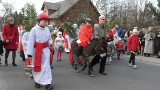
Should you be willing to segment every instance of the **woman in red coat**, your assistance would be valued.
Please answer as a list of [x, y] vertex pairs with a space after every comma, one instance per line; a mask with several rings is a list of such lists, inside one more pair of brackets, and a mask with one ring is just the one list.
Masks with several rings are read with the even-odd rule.
[[131, 64], [132, 61], [133, 67], [135, 70], [137, 67], [135, 64], [135, 53], [139, 48], [139, 42], [138, 31], [139, 30], [135, 29], [134, 28], [133, 33], [129, 38], [128, 41], [128, 45], [127, 43], [128, 47], [129, 51], [130, 49], [131, 54], [130, 59], [128, 64], [131, 68], [132, 65]]
[[12, 58], [13, 60], [12, 65], [14, 66], [18, 66], [15, 64], [16, 52], [16, 51], [18, 47], [19, 36], [18, 33], [18, 28], [15, 24], [14, 26], [14, 18], [12, 17], [8, 17], [7, 20], [8, 24], [5, 24], [3, 27], [2, 35], [5, 42], [4, 48], [6, 49], [5, 56], [5, 63], [7, 67], [8, 63], [8, 60], [7, 62], [8, 56], [10, 51], [12, 51]]

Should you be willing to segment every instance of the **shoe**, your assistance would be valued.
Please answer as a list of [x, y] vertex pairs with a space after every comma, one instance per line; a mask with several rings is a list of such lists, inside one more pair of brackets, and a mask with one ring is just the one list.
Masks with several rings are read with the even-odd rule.
[[41, 88], [41, 85], [37, 83], [35, 83], [35, 87], [38, 89]]
[[155, 58], [160, 58], [160, 56], [159, 56]]
[[50, 66], [51, 69], [53, 69], [53, 66]]
[[53, 88], [54, 87], [50, 84], [49, 84], [45, 86], [46, 90], [52, 90]]
[[17, 66], [17, 64], [13, 63], [12, 64], [13, 66]]
[[87, 71], [89, 72], [88, 73], [90, 77], [94, 77], [96, 76], [92, 73], [91, 69]]
[[28, 75], [28, 79], [34, 79], [33, 75]]
[[132, 68], [137, 69], [137, 66], [135, 65], [132, 66], [134, 67]]
[[118, 58], [119, 61], [120, 59], [120, 57], [116, 57]]
[[131, 67], [132, 66], [131, 63], [128, 63], [128, 66]]
[[103, 72], [98, 72], [102, 75], [107, 75], [107, 73]]

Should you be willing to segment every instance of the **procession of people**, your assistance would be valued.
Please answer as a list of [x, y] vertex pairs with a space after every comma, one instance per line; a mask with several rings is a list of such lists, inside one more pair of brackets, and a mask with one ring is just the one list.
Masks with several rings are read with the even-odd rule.
[[[22, 23], [19, 27], [14, 24], [14, 17], [7, 17], [7, 23], [3, 27], [2, 33], [2, 37], [0, 37], [0, 66], [4, 62], [7, 67], [8, 65], [8, 57], [11, 50], [12, 52], [12, 66], [18, 66], [16, 63], [16, 51], [20, 52], [20, 55], [25, 64], [24, 65], [25, 69], [31, 68], [32, 70], [26, 74], [29, 75], [29, 78], [34, 80], [35, 84], [35, 88], [41, 88], [43, 84], [46, 90], [52, 90], [54, 86], [52, 84], [52, 60], [55, 59], [55, 61], [62, 61], [63, 53], [65, 50], [69, 58], [73, 58], [72, 63], [74, 60], [75, 66], [79, 61], [79, 57], [83, 57], [84, 49], [90, 44], [93, 39], [99, 40], [103, 38], [107, 38], [106, 42], [108, 43], [108, 47], [106, 51], [102, 54], [96, 54], [92, 59], [88, 66], [89, 70], [88, 73], [90, 76], [94, 76], [92, 73], [93, 68], [96, 64], [100, 62], [99, 74], [103, 75], [107, 75], [105, 69], [106, 63], [112, 64], [110, 63], [114, 60], [111, 58], [115, 56], [119, 60], [123, 59], [121, 55], [129, 52], [130, 58], [128, 62], [128, 66], [137, 69], [138, 67], [135, 62], [136, 62], [136, 56], [140, 51], [142, 56], [149, 57], [154, 54], [154, 43], [156, 40], [156, 45], [158, 48], [158, 58], [160, 58], [160, 49], [159, 51], [160, 43], [160, 33], [157, 34], [153, 31], [154, 27], [149, 27], [146, 31], [140, 30], [139, 31], [137, 27], [133, 27], [133, 30], [127, 31], [123, 30], [117, 23], [111, 30], [107, 30], [106, 23], [106, 17], [103, 15], [99, 16], [98, 20], [99, 22], [92, 27], [92, 22], [91, 18], [86, 18], [84, 23], [78, 28], [77, 24], [73, 24], [74, 27], [77, 33], [77, 38], [71, 38], [68, 33], [66, 29], [61, 27], [55, 29], [54, 34], [56, 34], [55, 38], [52, 38], [52, 34], [50, 30], [47, 26], [48, 26], [49, 16], [43, 13], [38, 16], [37, 24], [29, 31], [25, 31], [25, 25]], [[77, 39], [77, 44], [78, 44], [76, 56], [74, 59], [72, 56], [69, 52], [71, 52], [71, 44], [73, 39]], [[5, 60], [2, 60], [3, 53], [4, 53]], [[54, 51], [57, 55], [53, 58]], [[115, 54], [115, 50], [117, 50], [117, 54]], [[3, 52], [3, 47], [5, 49]], [[104, 47], [101, 48], [104, 49]], [[96, 47], [95, 50], [96, 52]]]

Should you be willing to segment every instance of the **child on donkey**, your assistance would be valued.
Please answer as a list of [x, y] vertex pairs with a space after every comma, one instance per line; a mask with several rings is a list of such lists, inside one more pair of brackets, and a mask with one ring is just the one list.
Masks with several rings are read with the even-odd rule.
[[57, 38], [55, 40], [55, 47], [57, 51], [57, 56], [56, 61], [61, 61], [61, 58], [64, 47], [64, 39], [61, 32], [58, 32]]
[[120, 59], [120, 54], [122, 53], [124, 45], [124, 42], [120, 37], [116, 43], [117, 51], [117, 57], [119, 61]]
[[0, 66], [1, 64], [1, 59], [3, 55], [4, 52], [3, 49], [4, 42], [2, 40], [0, 35]]

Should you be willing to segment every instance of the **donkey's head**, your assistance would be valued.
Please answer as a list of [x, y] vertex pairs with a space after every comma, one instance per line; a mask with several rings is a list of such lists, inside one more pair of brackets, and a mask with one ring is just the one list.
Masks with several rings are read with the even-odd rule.
[[103, 37], [101, 38], [97, 41], [97, 45], [95, 46], [95, 50], [97, 53], [98, 54], [102, 54], [107, 52], [107, 38]]

